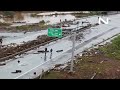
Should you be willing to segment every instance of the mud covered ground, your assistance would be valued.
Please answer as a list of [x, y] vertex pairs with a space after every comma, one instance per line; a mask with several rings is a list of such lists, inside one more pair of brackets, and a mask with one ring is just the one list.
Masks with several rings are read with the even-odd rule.
[[[36, 40], [30, 41], [26, 43], [24, 41], [24, 44], [20, 45], [15, 46], [17, 45], [15, 44], [11, 44], [11, 46], [4, 46], [4, 44], [2, 48], [0, 48], [1, 51], [0, 54], [0, 61], [5, 61], [2, 59], [1, 58], [3, 58], [9, 55], [16, 54], [16, 53], [24, 50], [32, 47], [40, 44], [44, 45], [46, 44], [41, 44], [47, 42], [56, 38], [49, 37], [46, 35], [41, 35], [43, 36], [38, 36], [38, 38]], [[81, 34], [83, 33], [79, 34], [76, 36], [76, 40], [81, 40], [83, 38], [83, 34]], [[81, 32], [84, 32], [86, 29], [91, 27], [91, 25], [87, 25], [89, 26], [86, 26], [82, 28], [81, 27]], [[99, 24], [95, 24], [94, 26], [93, 24], [93, 27], [97, 25]]]
[[[49, 41], [55, 39], [55, 38], [48, 37], [47, 35], [38, 36], [38, 38], [36, 40], [30, 41], [20, 45], [15, 46], [14, 44], [12, 46], [5, 46], [4, 47], [0, 49], [0, 63], [1, 61], [4, 61], [4, 59], [1, 59], [10, 55], [15, 54], [18, 52], [28, 49], [34, 46], [41, 44], [41, 46], [44, 45], [44, 43]], [[11, 58], [13, 58], [13, 56]], [[10, 58], [8, 58], [9, 60]], [[5, 60], [6, 60], [6, 59]]]
[[85, 52], [84, 52], [82, 56], [79, 56], [79, 54], [76, 58], [78, 59], [73, 63], [75, 63], [74, 66], [74, 73], [70, 73], [69, 71], [70, 69], [70, 65], [68, 65], [65, 69], [61, 70], [52, 69], [54, 70], [52, 70], [48, 73], [44, 75], [43, 75], [42, 79], [120, 79], [120, 60], [116, 59], [112, 59], [109, 57], [105, 56], [105, 53], [104, 53], [97, 49], [92, 49], [92, 50]]

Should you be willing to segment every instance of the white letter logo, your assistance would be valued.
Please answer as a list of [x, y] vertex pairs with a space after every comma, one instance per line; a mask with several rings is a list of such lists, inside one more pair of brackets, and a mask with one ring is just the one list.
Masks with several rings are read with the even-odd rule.
[[105, 20], [103, 20], [100, 16], [99, 19], [99, 24], [103, 23], [101, 24], [105, 23], [103, 24], [108, 24], [109, 19], [107, 18], [106, 22]]

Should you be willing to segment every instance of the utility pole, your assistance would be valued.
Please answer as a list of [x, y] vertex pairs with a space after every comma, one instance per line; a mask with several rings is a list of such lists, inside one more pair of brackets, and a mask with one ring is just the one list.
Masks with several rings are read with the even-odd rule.
[[[72, 56], [71, 60], [72, 58], [71, 63], [70, 72], [73, 72], [74, 62], [74, 57], [75, 45], [76, 36], [76, 32], [74, 32], [72, 38], [73, 45], [72, 46]], [[78, 21], [76, 30], [78, 30], [79, 23]]]
[[72, 58], [71, 63], [70, 72], [73, 72], [74, 62], [74, 56], [75, 44], [76, 33], [74, 33], [72, 39], [73, 43], [72, 52], [72, 56], [71, 60]]

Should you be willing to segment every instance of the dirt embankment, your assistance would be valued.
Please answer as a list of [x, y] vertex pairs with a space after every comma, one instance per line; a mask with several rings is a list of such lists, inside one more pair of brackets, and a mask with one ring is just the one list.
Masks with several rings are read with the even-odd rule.
[[103, 52], [98, 49], [92, 49], [89, 51], [84, 51], [82, 55], [83, 56], [79, 56], [78, 54], [77, 58], [76, 56], [77, 60], [75, 60], [74, 69], [74, 73], [69, 73], [70, 67], [70, 65], [68, 65], [65, 69], [59, 70], [52, 69], [54, 70], [52, 70], [41, 78], [44, 79], [120, 79], [120, 60], [116, 59], [111, 59], [111, 58], [106, 56], [104, 52]]

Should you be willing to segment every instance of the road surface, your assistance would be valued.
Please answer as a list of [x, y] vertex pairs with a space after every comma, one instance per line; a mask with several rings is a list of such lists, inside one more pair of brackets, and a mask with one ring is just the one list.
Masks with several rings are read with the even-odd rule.
[[[0, 66], [0, 78], [3, 79], [17, 79], [32, 78], [37, 76], [32, 73], [37, 72], [37, 75], [40, 74], [42, 69], [47, 70], [50, 68], [52, 68], [55, 64], [59, 64], [64, 63], [70, 61], [71, 55], [72, 55], [71, 51], [72, 47], [72, 43], [69, 39], [65, 38], [67, 39], [63, 39], [56, 42], [53, 42], [48, 45], [43, 46], [37, 49], [26, 52], [26, 54], [20, 56], [16, 56], [16, 59], [9, 62], [5, 65], [4, 66]], [[111, 22], [107, 25], [108, 24], [102, 24], [93, 28], [86, 30], [86, 32], [84, 34], [84, 38], [81, 42], [77, 41], [75, 45], [76, 50], [75, 53], [76, 54], [77, 54], [81, 52], [85, 49], [92, 46], [94, 44], [98, 44], [96, 43], [103, 41], [101, 40], [106, 39], [118, 33], [120, 33], [120, 14], [116, 15], [112, 15], [108, 17], [111, 18]], [[37, 53], [38, 50], [44, 50], [45, 47], [47, 47], [49, 51], [52, 47], [53, 51], [52, 60], [48, 57], [50, 57], [50, 53], [47, 53], [47, 59], [48, 60], [44, 61], [44, 54], [40, 53]], [[18, 69], [23, 71], [20, 73], [18, 73], [14, 74], [10, 72], [13, 72]], [[94, 21], [93, 19], [90, 20], [94, 23], [95, 19], [97, 22], [97, 17], [94, 17]], [[56, 50], [61, 50], [62, 48], [63, 52], [61, 52], [57, 53]], [[20, 63], [17, 62], [19, 59]]]

